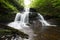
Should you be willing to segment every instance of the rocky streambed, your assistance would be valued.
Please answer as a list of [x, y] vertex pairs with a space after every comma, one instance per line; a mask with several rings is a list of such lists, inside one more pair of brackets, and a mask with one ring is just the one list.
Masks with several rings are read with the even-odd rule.
[[[21, 30], [17, 30], [13, 28], [7, 26], [3, 24], [0, 24], [0, 40], [11, 40], [12, 37], [12, 40], [15, 39], [20, 40], [60, 40], [60, 20], [59, 22], [60, 19], [49, 19], [51, 20], [47, 20], [50, 24], [54, 24], [58, 26], [53, 27], [55, 26], [48, 26], [42, 27], [41, 23], [39, 21], [35, 20], [30, 24], [26, 24], [30, 26], [29, 28], [27, 27], [28, 28], [24, 28]], [[18, 38], [19, 38], [20, 39], [18, 39]], [[21, 38], [22, 38], [23, 39], [21, 39]]]

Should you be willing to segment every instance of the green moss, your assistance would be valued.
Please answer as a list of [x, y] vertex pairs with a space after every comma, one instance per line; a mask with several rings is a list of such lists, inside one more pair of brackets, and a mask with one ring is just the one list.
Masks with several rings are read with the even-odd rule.
[[11, 30], [1, 29], [0, 30], [0, 35], [3, 35], [1, 36], [6, 35], [12, 35], [12, 31]]

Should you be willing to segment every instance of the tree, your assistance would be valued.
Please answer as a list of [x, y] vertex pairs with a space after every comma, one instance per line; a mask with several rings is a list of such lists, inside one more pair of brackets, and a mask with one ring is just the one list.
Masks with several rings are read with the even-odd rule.
[[32, 1], [32, 2], [30, 6], [33, 8], [36, 8], [38, 12], [40, 12], [42, 14], [47, 15], [48, 14], [53, 16], [60, 17], [60, 0], [36, 0]]

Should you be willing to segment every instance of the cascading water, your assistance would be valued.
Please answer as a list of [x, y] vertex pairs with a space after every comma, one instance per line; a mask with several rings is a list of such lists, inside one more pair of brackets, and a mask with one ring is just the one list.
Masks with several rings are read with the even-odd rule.
[[22, 27], [28, 27], [26, 24], [30, 23], [28, 22], [29, 18], [28, 20], [29, 15], [29, 11], [28, 10], [30, 9], [25, 9], [25, 12], [21, 13], [17, 13], [16, 17], [15, 18], [14, 22], [8, 24], [8, 26], [18, 29], [22, 29]]
[[57, 25], [52, 25], [48, 23], [40, 13], [38, 13], [39, 20], [42, 24], [42, 26], [55, 26]]
[[[9, 23], [8, 26], [12, 27], [13, 28], [17, 29], [29, 35], [29, 39], [21, 39], [24, 40], [32, 40], [32, 39], [34, 35], [33, 31], [31, 30], [33, 29], [29, 29], [31, 28], [27, 25], [25, 25], [29, 23], [29, 8], [26, 7], [26, 6], [30, 4], [30, 0], [24, 0], [25, 7], [24, 7], [25, 12], [21, 13], [17, 13], [15, 18], [14, 22]], [[21, 40], [20, 38], [19, 40]], [[28, 3], [27, 4], [27, 2], [28, 2]], [[16, 40], [16, 39], [15, 38], [15, 40]]]
[[[26, 7], [24, 8], [25, 12], [21, 13], [17, 13], [15, 18], [14, 22], [8, 24], [8, 26], [18, 29], [22, 29], [22, 27], [28, 27], [30, 26], [25, 25], [29, 23], [29, 8], [25, 8], [28, 7], [26, 6], [30, 4], [30, 1], [28, 0], [24, 0], [24, 3]], [[27, 3], [28, 1], [29, 3]]]
[[21, 20], [20, 21], [24, 23], [30, 23], [27, 21], [29, 21], [28, 17], [29, 19], [29, 8], [26, 8], [24, 14], [21, 15]]
[[46, 21], [45, 20], [42, 15], [38, 13], [39, 19], [39, 20], [42, 24], [42, 26], [50, 26], [50, 24]]
[[[18, 29], [18, 30], [23, 29], [22, 31], [28, 34], [30, 38], [28, 40], [32, 40], [34, 34], [33, 31], [29, 28], [29, 26], [27, 25], [29, 23], [29, 8], [26, 7], [27, 6], [30, 4], [31, 1], [30, 0], [24, 0], [25, 7], [24, 7], [25, 12], [22, 12], [22, 13], [17, 13], [14, 22], [9, 23], [8, 26], [13, 27], [13, 28]], [[50, 24], [47, 21], [45, 21], [45, 19], [43, 17], [40, 13], [38, 13], [39, 20], [42, 23], [42, 26], [50, 26]], [[27, 29], [24, 29], [24, 28], [27, 28]], [[29, 29], [29, 30], [28, 29]], [[25, 39], [24, 39], [25, 40]], [[27, 40], [27, 39], [26, 40]]]

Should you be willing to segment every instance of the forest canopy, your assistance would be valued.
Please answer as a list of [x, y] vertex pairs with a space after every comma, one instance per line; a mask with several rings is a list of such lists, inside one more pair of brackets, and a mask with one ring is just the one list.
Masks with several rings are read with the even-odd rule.
[[[31, 4], [30, 5], [29, 4], [30, 8], [34, 8], [40, 13], [45, 16], [46, 15], [52, 16], [56, 18], [56, 17], [59, 18], [60, 18], [60, 0], [31, 0]], [[2, 20], [4, 20], [5, 16], [7, 21], [7, 19], [10, 20], [8, 17], [11, 17], [12, 14], [12, 18], [14, 13], [16, 14], [16, 13], [21, 11], [24, 7], [24, 0], [0, 0], [0, 18], [1, 16], [0, 20], [4, 19]], [[4, 16], [3, 17], [3, 15], [4, 15]]]
[[35, 8], [41, 13], [45, 15], [47, 15], [48, 13], [48, 15], [60, 17], [60, 0], [34, 0], [36, 1], [32, 1], [31, 7]]

